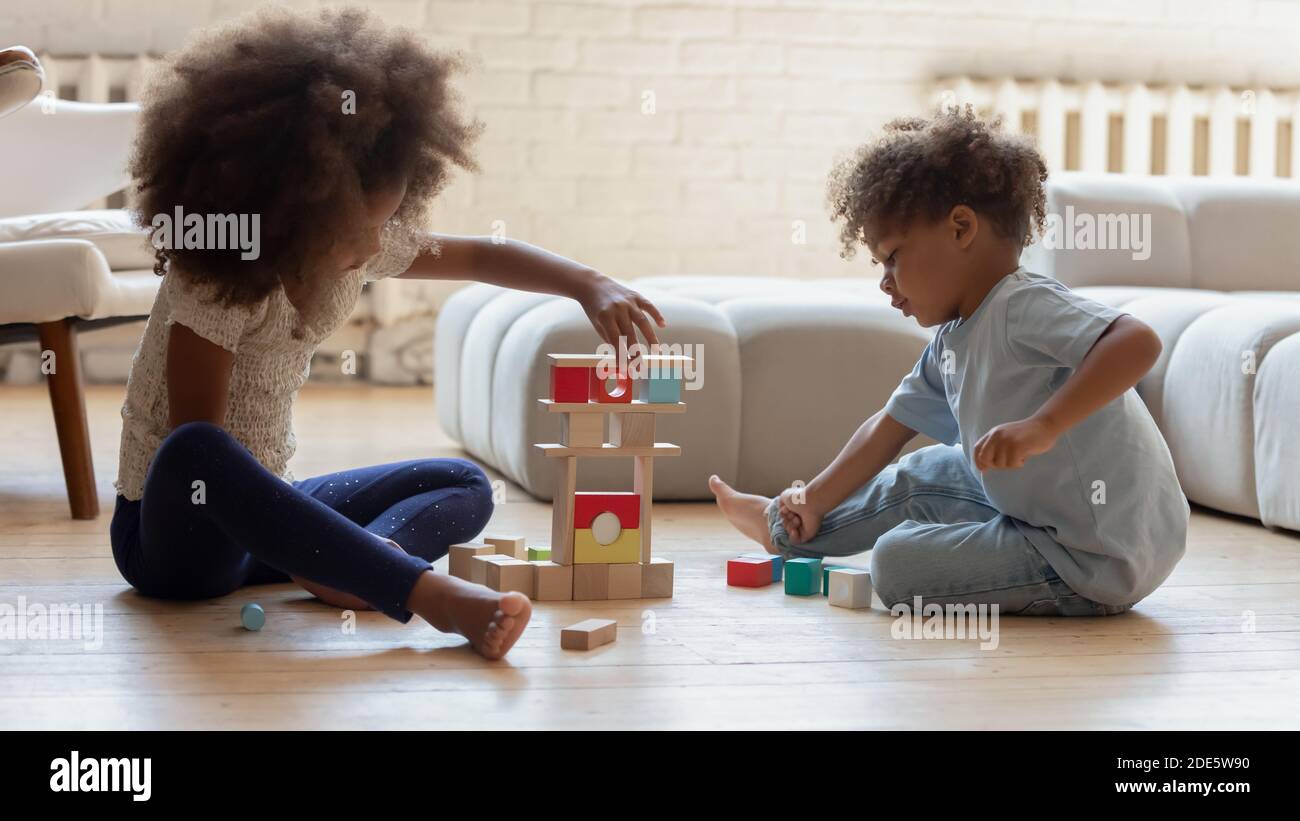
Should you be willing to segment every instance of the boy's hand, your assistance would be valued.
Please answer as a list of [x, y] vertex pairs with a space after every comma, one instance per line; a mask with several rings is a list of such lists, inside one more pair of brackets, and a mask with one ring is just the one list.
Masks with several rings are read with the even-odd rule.
[[783, 491], [778, 500], [778, 510], [785, 530], [792, 544], [801, 544], [812, 540], [819, 530], [823, 515], [807, 503], [807, 487], [792, 487]]
[[601, 274], [595, 272], [588, 287], [584, 288], [577, 298], [602, 340], [618, 348], [620, 336], [626, 337], [628, 346], [637, 342], [636, 329], [640, 329], [647, 345], [658, 345], [655, 324], [661, 328], [666, 326], [666, 322], [654, 304], [640, 294]]
[[1014, 469], [1022, 467], [1028, 458], [1047, 452], [1055, 445], [1058, 435], [1045, 421], [1032, 417], [1028, 419], [996, 426], [977, 442], [974, 451], [976, 469], [982, 472], [993, 469]]

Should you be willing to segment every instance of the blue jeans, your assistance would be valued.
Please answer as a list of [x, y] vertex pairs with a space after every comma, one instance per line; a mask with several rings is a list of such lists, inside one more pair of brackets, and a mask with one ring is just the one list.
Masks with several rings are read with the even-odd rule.
[[[354, 595], [395, 619], [406, 622], [412, 615], [404, 606], [419, 576], [453, 544], [469, 541], [485, 527], [493, 508], [489, 482], [480, 467], [460, 459], [422, 459], [363, 468], [288, 483], [267, 470], [223, 428], [203, 421], [177, 426], [160, 445], [151, 463], [140, 501], [118, 497], [109, 532], [116, 564], [126, 581], [146, 596], [174, 599], [202, 599], [225, 595], [247, 584], [289, 581], [289, 574]], [[396, 541], [404, 550], [394, 549], [385, 539]]]
[[925, 604], [997, 604], [1001, 615], [1101, 616], [1122, 613], [1133, 605], [1111, 606], [1084, 598], [1068, 587], [1023, 533], [1031, 526], [1000, 513], [986, 498], [982, 485], [968, 467], [960, 446], [935, 445], [910, 453], [881, 472], [824, 517], [818, 534], [809, 542], [793, 546], [781, 522], [775, 499], [767, 510], [773, 544], [785, 555], [817, 558], [853, 555], [871, 549], [870, 569], [874, 589], [887, 608], [901, 603], [911, 606], [918, 595]]

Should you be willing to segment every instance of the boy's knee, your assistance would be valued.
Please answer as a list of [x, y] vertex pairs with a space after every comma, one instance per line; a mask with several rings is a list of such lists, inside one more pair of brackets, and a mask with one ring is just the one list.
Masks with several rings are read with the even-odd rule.
[[870, 553], [870, 569], [872, 586], [885, 608], [892, 608], [895, 604], [911, 602], [915, 591], [919, 589], [910, 572], [905, 535], [896, 528], [880, 536]]

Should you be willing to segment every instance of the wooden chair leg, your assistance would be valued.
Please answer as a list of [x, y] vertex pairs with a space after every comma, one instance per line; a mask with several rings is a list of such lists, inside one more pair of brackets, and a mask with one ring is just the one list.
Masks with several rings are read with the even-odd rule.
[[94, 474], [75, 326], [71, 318], [58, 321], [37, 324], [42, 351], [53, 351], [53, 369], [47, 379], [71, 512], [73, 519], [95, 519], [100, 511]]

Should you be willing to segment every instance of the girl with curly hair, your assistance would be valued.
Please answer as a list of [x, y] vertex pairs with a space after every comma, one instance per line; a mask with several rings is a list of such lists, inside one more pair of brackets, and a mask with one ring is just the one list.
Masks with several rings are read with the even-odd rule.
[[[1155, 331], [1131, 316], [1073, 293], [1062, 284], [1019, 266], [1021, 251], [1045, 222], [1045, 165], [1029, 141], [1003, 134], [967, 109], [889, 123], [881, 140], [864, 147], [833, 171], [828, 190], [832, 213], [842, 221], [845, 257], [864, 244], [884, 267], [880, 285], [895, 309], [938, 331], [884, 407], [862, 425], [833, 462], [804, 487], [788, 489], [775, 499], [736, 492], [715, 476], [709, 482], [723, 511], [738, 529], [771, 552], [811, 557], [843, 556], [871, 549], [872, 584], [886, 607], [986, 605], [1006, 615], [1109, 615], [1123, 612], [1162, 584], [1184, 552], [1189, 511], [1166, 444], [1134, 387], [1156, 361], [1162, 345]], [[894, 459], [919, 432], [942, 443]]]
[[[493, 512], [489, 483], [480, 467], [460, 459], [415, 459], [296, 481], [286, 466], [295, 449], [290, 412], [316, 346], [347, 319], [366, 281], [382, 277], [479, 280], [508, 287], [570, 296], [581, 304], [602, 340], [616, 344], [620, 336], [654, 342], [664, 319], [647, 299], [590, 268], [517, 241], [434, 235], [426, 230], [432, 200], [446, 184], [451, 166], [473, 169], [471, 145], [480, 128], [462, 115], [448, 81], [459, 62], [429, 49], [410, 33], [385, 29], [358, 10], [331, 11], [310, 17], [272, 8], [203, 34], [171, 57], [144, 97], [142, 123], [129, 168], [137, 185], [136, 220], [154, 233], [162, 282], [128, 381], [111, 541], [117, 565], [126, 580], [144, 595], [176, 599], [216, 598], [248, 584], [293, 580], [325, 601], [345, 608], [375, 608], [404, 623], [415, 613], [439, 630], [463, 634], [475, 650], [491, 660], [504, 656], [528, 623], [532, 605], [520, 593], [502, 593], [431, 571], [431, 562], [479, 533]], [[252, 246], [203, 236], [213, 226], [252, 228]], [[174, 213], [184, 224], [161, 231]]]

